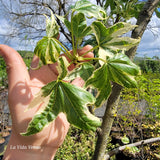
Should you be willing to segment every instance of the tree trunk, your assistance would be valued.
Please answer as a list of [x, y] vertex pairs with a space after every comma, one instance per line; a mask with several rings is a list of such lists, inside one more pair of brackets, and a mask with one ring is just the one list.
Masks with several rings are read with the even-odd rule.
[[[116, 84], [114, 84], [112, 90], [112, 92], [109, 98], [106, 106], [106, 110], [104, 115], [102, 124], [101, 128], [101, 132], [99, 133], [97, 142], [94, 155], [93, 160], [103, 160], [106, 152], [106, 147], [107, 143], [110, 133], [112, 125], [114, 120], [114, 116], [117, 110], [117, 106], [122, 88], [120, 85]], [[152, 16], [155, 9], [160, 1], [160, 0], [148, 0], [144, 6], [138, 17], [137, 22], [138, 27], [133, 31], [131, 37], [134, 38], [141, 38]], [[137, 48], [138, 47], [134, 47], [129, 50], [128, 50], [126, 54], [129, 58], [133, 59], [135, 55]]]
[[[136, 39], [141, 38], [144, 32], [145, 31], [148, 24], [149, 23], [155, 9], [160, 1], [160, 0], [148, 0], [144, 6], [138, 17], [136, 25], [138, 25], [138, 27], [133, 30], [131, 37]], [[126, 55], [131, 59], [133, 59], [136, 53], [137, 47], [138, 46], [136, 46], [132, 48], [126, 52]]]
[[121, 86], [115, 83], [113, 86], [111, 95], [110, 96], [107, 103], [105, 113], [103, 118], [102, 127], [101, 126], [102, 130], [99, 133], [97, 142], [95, 152], [93, 159], [96, 160], [101, 160], [105, 157], [104, 156], [106, 150], [106, 146], [111, 129], [114, 119], [114, 118], [116, 114], [118, 102], [119, 102], [120, 92], [122, 88]]

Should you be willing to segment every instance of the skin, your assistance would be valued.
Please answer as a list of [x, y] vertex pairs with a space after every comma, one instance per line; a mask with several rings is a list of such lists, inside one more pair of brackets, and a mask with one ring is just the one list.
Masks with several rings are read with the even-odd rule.
[[[26, 160], [30, 159], [39, 160], [52, 160], [55, 155], [57, 150], [63, 142], [67, 133], [69, 128], [69, 124], [64, 113], [60, 113], [57, 118], [40, 132], [34, 135], [26, 137], [19, 134], [25, 132], [27, 128], [28, 124], [34, 115], [38, 110], [40, 106], [36, 107], [25, 112], [24, 111], [30, 103], [36, 93], [38, 93], [41, 87], [50, 82], [57, 79], [58, 74], [56, 68], [56, 64], [46, 65], [37, 70], [32, 70], [32, 69], [28, 72], [27, 68], [20, 55], [12, 48], [6, 45], [0, 45], [0, 54], [4, 59], [6, 63], [7, 67], [7, 71], [9, 84], [8, 95], [8, 102], [12, 120], [12, 130], [11, 137], [7, 146], [6, 151], [4, 155], [4, 160]], [[84, 82], [82, 79], [78, 78], [71, 83], [78, 86], [83, 86]], [[92, 48], [88, 45], [82, 49], [77, 51], [80, 56]], [[31, 65], [32, 68], [36, 68], [39, 61], [38, 57], [34, 56]], [[93, 57], [93, 53], [89, 52], [85, 57], [91, 58]], [[74, 68], [73, 64], [69, 68], [70, 71]]]

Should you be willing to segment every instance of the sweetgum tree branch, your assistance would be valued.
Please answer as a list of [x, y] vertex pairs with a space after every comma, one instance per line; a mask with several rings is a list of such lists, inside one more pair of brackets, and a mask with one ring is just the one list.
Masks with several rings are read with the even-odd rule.
[[[98, 139], [96, 144], [96, 148], [94, 154], [93, 160], [103, 160], [106, 153], [106, 147], [107, 143], [110, 133], [111, 129], [114, 119], [114, 115], [117, 109], [117, 105], [119, 101], [120, 93], [122, 89], [123, 88], [119, 85], [114, 83], [113, 86], [112, 92], [109, 98], [106, 106], [106, 110], [103, 118], [103, 122], [101, 127], [101, 131], [98, 136]], [[138, 27], [132, 32], [132, 38], [141, 38], [152, 16], [155, 9], [160, 1], [160, 0], [148, 0], [142, 9], [142, 10], [140, 13], [138, 18], [137, 19], [137, 23]], [[130, 49], [126, 54], [129, 58], [133, 59], [133, 58], [135, 55], [137, 48], [138, 47], [134, 47]]]

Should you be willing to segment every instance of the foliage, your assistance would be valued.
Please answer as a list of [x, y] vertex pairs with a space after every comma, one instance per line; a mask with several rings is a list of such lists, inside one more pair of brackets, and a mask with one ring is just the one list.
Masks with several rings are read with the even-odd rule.
[[[147, 73], [149, 74], [144, 74], [141, 76], [137, 77], [137, 84], [138, 82], [137, 88], [127, 89], [126, 87], [123, 91], [122, 98], [123, 100], [122, 105], [125, 106], [125, 104], [128, 108], [128, 116], [133, 115], [135, 115], [136, 116], [141, 114], [147, 116], [148, 118], [155, 119], [160, 119], [160, 103], [159, 99], [160, 91], [160, 74], [152, 73]], [[145, 104], [144, 108], [138, 108], [141, 107], [143, 102], [142, 102], [143, 100]], [[128, 119], [130, 117], [125, 117], [125, 119]]]
[[149, 72], [153, 73], [151, 72], [156, 73], [160, 73], [160, 61], [159, 57], [153, 57], [152, 59], [150, 58], [145, 58], [145, 57], [141, 60], [140, 60], [138, 64], [143, 72], [148, 73]]
[[[147, 1], [141, 0], [101, 0], [96, 0], [98, 5], [99, 5], [104, 8], [104, 9], [108, 11], [108, 19], [107, 21], [108, 25], [114, 24], [121, 21], [121, 22], [125, 22], [131, 19], [131, 18], [135, 18], [137, 19], [143, 7], [146, 2]], [[160, 17], [160, 12], [159, 7], [160, 9], [160, 2], [157, 7], [155, 9], [155, 14], [159, 19]]]
[[104, 6], [106, 9], [110, 7], [111, 9], [110, 17], [114, 17], [114, 15], [117, 15], [118, 21], [126, 21], [133, 17], [137, 18], [144, 4], [145, 3], [137, 0], [127, 1], [129, 0], [106, 0], [106, 4], [105, 2]]
[[[110, 95], [113, 81], [123, 86], [131, 88], [136, 86], [135, 76], [139, 75], [139, 67], [134, 64], [123, 52], [139, 43], [139, 40], [121, 36], [125, 33], [131, 30], [135, 27], [130, 24], [120, 22], [108, 28], [107, 29], [103, 23], [106, 17], [105, 11], [100, 7], [86, 0], [81, 1], [77, 1], [74, 6], [71, 7], [71, 17], [70, 21], [63, 17], [57, 16], [66, 26], [71, 33], [72, 39], [73, 55], [68, 51], [61, 42], [56, 39], [58, 34], [58, 25], [55, 21], [54, 15], [51, 12], [51, 19], [47, 18], [46, 25], [46, 30], [47, 36], [44, 37], [38, 42], [34, 52], [40, 59], [44, 65], [57, 62], [57, 69], [59, 73], [58, 79], [50, 83], [43, 87], [38, 95], [35, 96], [29, 107], [30, 108], [34, 107], [43, 101], [47, 103], [38, 111], [29, 124], [27, 131], [22, 135], [32, 135], [42, 130], [46, 125], [54, 120], [60, 112], [64, 112], [66, 115], [69, 122], [79, 128], [87, 130], [96, 130], [97, 127], [101, 125], [100, 120], [88, 111], [87, 105], [92, 105], [95, 101], [95, 107], [99, 107]], [[98, 44], [82, 55], [78, 55], [77, 50], [82, 47], [81, 43], [85, 36], [91, 35], [92, 33], [95, 37]], [[72, 80], [79, 76], [86, 81], [84, 90], [80, 88], [63, 81], [72, 77]], [[98, 89], [98, 92], [95, 98], [94, 96], [85, 90], [90, 86]], [[97, 48], [98, 57], [90, 58], [86, 58], [85, 55]], [[95, 68], [93, 72], [91, 65], [85, 60], [93, 60], [99, 62], [99, 68]], [[87, 25], [86, 16], [90, 18], [94, 18], [91, 25]], [[75, 64], [75, 69], [70, 73], [67, 68], [72, 64]], [[69, 63], [64, 56], [60, 56], [62, 51], [70, 59]], [[83, 68], [88, 74], [84, 76], [83, 71], [78, 68]], [[38, 104], [34, 103], [38, 100]]]
[[[122, 140], [127, 140], [122, 136], [127, 137], [128, 137], [131, 143], [133, 142], [137, 142], [138, 140], [137, 139], [141, 140], [146, 139], [153, 137], [159, 137], [160, 135], [160, 101], [159, 97], [160, 93], [160, 74], [154, 73], [146, 73], [148, 74], [144, 74], [141, 76], [137, 77], [137, 88], [124, 88], [122, 93], [121, 96], [120, 104], [119, 104], [117, 117], [113, 125], [117, 128], [114, 130], [119, 130], [119, 134], [117, 136], [123, 137], [122, 138]], [[153, 153], [159, 153], [159, 147], [158, 143], [150, 145], [140, 148], [140, 151], [139, 156], [142, 157], [146, 156], [155, 157]]]
[[155, 10], [156, 15], [159, 19], [160, 17], [160, 9], [159, 11], [160, 5], [160, 1], [156, 9]]
[[32, 51], [25, 51], [21, 50], [19, 51], [18, 51], [21, 56], [23, 59], [23, 60], [25, 63], [28, 69], [30, 68], [30, 66], [33, 56], [34, 55]]
[[[157, 73], [153, 74], [147, 74], [144, 76], [142, 88], [140, 88], [141, 93], [143, 89], [142, 99], [143, 97], [146, 101], [148, 105], [147, 108], [146, 116], [150, 118], [156, 118], [160, 119], [160, 97], [159, 99], [160, 91], [160, 74], [156, 74]], [[150, 75], [154, 75], [157, 77], [155, 78]]]
[[80, 159], [87, 160], [91, 160], [91, 159], [93, 155], [96, 141], [96, 137], [95, 132], [89, 131], [91, 132], [87, 132], [83, 130], [78, 129], [72, 126], [71, 127], [67, 135], [65, 139], [65, 140], [62, 145], [58, 150], [56, 154], [54, 159], [57, 160], [82, 160]]
[[[58, 150], [56, 154], [54, 159], [57, 160], [75, 160], [75, 159], [79, 160], [83, 159], [84, 160], [91, 160], [93, 156], [94, 151], [97, 137], [96, 133], [91, 131], [87, 132], [83, 130], [77, 129], [76, 127], [72, 126], [71, 127], [62, 145]], [[141, 135], [137, 133], [136, 137], [133, 142], [132, 140], [131, 142], [130, 137], [128, 133], [124, 130], [116, 133], [118, 137], [122, 135], [122, 139], [126, 142], [123, 143], [129, 143], [136, 142], [142, 139], [146, 139], [152, 137], [156, 137], [160, 136], [159, 130], [160, 128], [160, 124], [159, 122], [155, 122], [145, 119], [141, 122], [141, 126], [134, 125], [137, 126], [133, 129], [142, 129], [142, 135]], [[150, 159], [154, 159], [159, 153], [159, 144], [158, 142], [153, 144], [140, 147], [135, 147], [129, 148], [124, 151], [126, 155], [130, 155], [131, 157], [129, 158], [133, 158], [134, 153], [138, 153], [137, 156], [139, 159], [143, 157], [150, 157]], [[124, 144], [114, 143], [111, 137], [115, 135], [114, 130], [112, 130], [108, 143], [107, 148], [106, 146], [107, 151], [110, 151]], [[124, 124], [119, 121], [115, 121], [113, 126], [120, 124], [121, 124], [121, 126], [125, 128]], [[141, 151], [142, 152], [144, 153], [142, 155]], [[136, 121], [133, 123], [137, 123]], [[115, 159], [113, 158], [111, 157], [111, 159]], [[132, 126], [131, 123], [130, 126]], [[127, 138], [126, 139], [126, 140], [123, 139]]]
[[[0, 59], [0, 88], [1, 86], [6, 88], [8, 87], [8, 83], [6, 69], [6, 65], [4, 60], [1, 56]], [[33, 57], [33, 52], [29, 51], [18, 51], [22, 57], [28, 69], [30, 68], [30, 64]]]
[[3, 86], [3, 87], [7, 87], [8, 86], [7, 82], [7, 78], [6, 67], [5, 63], [2, 57], [0, 57], [0, 87]]

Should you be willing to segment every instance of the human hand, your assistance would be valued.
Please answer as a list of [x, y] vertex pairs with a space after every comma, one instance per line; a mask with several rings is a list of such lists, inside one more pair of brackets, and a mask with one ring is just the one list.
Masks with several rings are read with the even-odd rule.
[[[57, 149], [63, 142], [69, 128], [69, 124], [67, 121], [66, 116], [61, 112], [56, 119], [40, 132], [34, 135], [26, 137], [20, 135], [20, 133], [25, 132], [30, 121], [39, 108], [40, 106], [29, 110], [25, 113], [24, 111], [28, 106], [36, 93], [38, 93], [41, 88], [46, 84], [57, 79], [58, 73], [56, 69], [56, 64], [42, 66], [39, 70], [32, 70], [32, 69], [28, 72], [27, 68], [20, 55], [13, 49], [5, 45], [0, 45], [0, 54], [4, 59], [6, 63], [7, 67], [8, 78], [9, 84], [8, 99], [9, 107], [12, 119], [12, 132], [11, 137], [6, 150], [4, 157], [5, 160], [21, 160], [23, 157], [23, 160], [33, 159], [36, 160], [48, 160], [53, 159]], [[82, 79], [78, 78], [71, 83], [78, 86], [83, 86], [84, 83]], [[32, 68], [36, 68], [39, 62], [38, 57], [34, 56], [31, 66]], [[80, 55], [84, 54], [87, 51], [91, 49], [91, 46], [85, 46], [83, 49], [78, 51]], [[93, 53], [90, 52], [85, 56], [89, 58], [93, 57]], [[70, 71], [74, 68], [73, 64], [69, 68]]]

